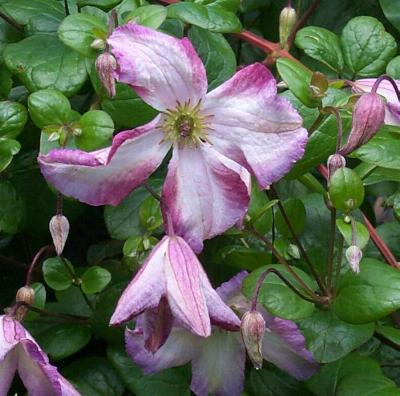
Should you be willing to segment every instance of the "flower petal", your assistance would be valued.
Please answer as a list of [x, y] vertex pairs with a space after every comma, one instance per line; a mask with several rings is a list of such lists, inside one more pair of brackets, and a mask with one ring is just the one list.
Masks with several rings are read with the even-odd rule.
[[203, 249], [203, 240], [211, 238], [222, 233], [242, 219], [246, 212], [249, 201], [250, 176], [245, 169], [217, 152], [211, 147], [204, 144], [195, 149], [187, 148], [174, 148], [172, 159], [169, 164], [168, 173], [164, 184], [163, 199], [166, 204], [163, 211], [165, 224], [171, 222], [176, 234], [182, 236], [197, 253]]
[[168, 237], [164, 237], [153, 249], [153, 250], [142, 266], [140, 270], [124, 291], [119, 300], [110, 321], [110, 325], [118, 325], [129, 320], [133, 317], [139, 314], [145, 310], [157, 307], [161, 298], [166, 292], [166, 285], [164, 273], [164, 266], [166, 258], [168, 243]]
[[227, 281], [221, 284], [216, 290], [216, 291], [223, 301], [228, 302], [232, 298], [241, 293], [242, 284], [244, 279], [248, 276], [248, 272], [244, 270], [237, 274]]
[[309, 378], [319, 369], [319, 365], [315, 361], [312, 356], [311, 352], [306, 349], [304, 336], [303, 336], [294, 322], [282, 319], [263, 313], [263, 315], [266, 320], [267, 331], [266, 331], [263, 339], [262, 350], [263, 357], [274, 364], [281, 369], [287, 372], [299, 380], [304, 380]]
[[245, 360], [246, 356], [244, 346], [238, 333], [226, 332], [221, 332], [217, 330], [213, 330], [213, 334], [202, 342], [200, 351], [192, 358], [192, 375], [191, 390], [198, 396], [207, 396], [210, 394], [217, 396], [240, 396], [243, 389], [244, 378]]
[[171, 333], [166, 342], [156, 353], [152, 353], [145, 349], [143, 333], [137, 329], [133, 331], [128, 329], [125, 330], [125, 335], [126, 349], [128, 354], [137, 365], [143, 370], [145, 374], [152, 374], [171, 367], [181, 366], [189, 362], [194, 354], [198, 352], [199, 342], [203, 339], [195, 336], [186, 330], [174, 328]]
[[7, 395], [17, 368], [17, 355], [16, 351], [10, 351], [0, 362], [0, 395]]
[[116, 29], [107, 41], [113, 47], [112, 52], [117, 60], [119, 68], [116, 77], [119, 81], [131, 85], [142, 99], [156, 109], [161, 111], [166, 109], [175, 107], [177, 101], [183, 103], [190, 100], [191, 103], [196, 104], [203, 98], [207, 90], [207, 80], [204, 66], [189, 40], [185, 38], [180, 40], [169, 35], [133, 23], [129, 23]]
[[167, 281], [167, 286], [168, 300], [172, 313], [178, 320], [180, 324], [195, 334], [205, 337], [209, 336], [211, 332], [210, 320], [205, 299], [201, 285], [201, 274], [202, 270], [201, 265], [189, 245], [181, 237], [170, 237], [168, 247], [168, 260], [165, 266], [165, 274]]
[[39, 155], [39, 162], [42, 173], [48, 182], [52, 184], [64, 195], [73, 197], [83, 202], [96, 206], [108, 204], [116, 205], [134, 189], [142, 184], [160, 164], [170, 148], [170, 143], [166, 142], [161, 143], [164, 134], [156, 129], [159, 118], [156, 119], [144, 126], [128, 131], [122, 132], [114, 137], [111, 147], [89, 153], [79, 150], [59, 149], [50, 151], [48, 155]]
[[210, 127], [212, 131], [209, 136], [210, 141], [218, 151], [247, 168], [257, 179], [263, 189], [278, 180], [288, 172], [296, 161], [302, 157], [308, 136], [307, 131], [302, 127], [302, 120], [300, 116], [290, 103], [286, 99], [276, 95], [276, 84], [274, 78], [267, 68], [260, 64], [253, 64], [239, 71], [229, 80], [214, 90], [207, 94], [202, 110], [205, 115], [210, 115]]
[[3, 360], [10, 351], [19, 343], [20, 339], [26, 337], [26, 331], [19, 322], [10, 317], [6, 315], [2, 315], [0, 318], [0, 360]]

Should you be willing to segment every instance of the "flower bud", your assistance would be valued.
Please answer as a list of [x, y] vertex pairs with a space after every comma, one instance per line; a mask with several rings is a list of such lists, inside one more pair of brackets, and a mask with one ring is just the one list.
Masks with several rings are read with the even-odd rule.
[[53, 240], [53, 243], [57, 254], [59, 257], [62, 253], [69, 233], [69, 228], [70, 228], [68, 220], [65, 216], [61, 215], [56, 215], [51, 218], [49, 225], [49, 229]]
[[91, 48], [96, 49], [104, 49], [105, 47], [105, 41], [103, 39], [97, 38], [90, 44], [90, 46]]
[[[28, 286], [24, 286], [19, 289], [16, 294], [16, 298], [15, 298], [17, 303], [21, 303], [22, 302], [29, 305], [32, 305], [34, 301], [35, 295], [34, 289], [32, 287]], [[28, 312], [28, 308], [25, 306], [19, 306], [15, 313], [15, 318], [19, 321], [21, 321], [25, 316]]]
[[376, 93], [372, 93], [363, 94], [359, 99], [354, 107], [352, 123], [352, 128], [345, 146], [340, 149], [340, 154], [347, 155], [369, 141], [377, 132], [384, 122], [385, 114], [385, 104], [382, 98]]
[[362, 258], [362, 253], [361, 249], [357, 246], [356, 245], [352, 245], [347, 249], [345, 254], [352, 271], [358, 274], [360, 271], [359, 264]]
[[328, 179], [330, 179], [335, 172], [337, 170], [346, 166], [346, 162], [345, 158], [341, 155], [337, 153], [334, 154], [328, 157], [327, 165], [328, 169]]
[[288, 39], [293, 28], [296, 22], [297, 17], [295, 9], [291, 7], [284, 7], [280, 14], [279, 23], [279, 35], [281, 48], [286, 48]]
[[109, 96], [114, 97], [116, 93], [116, 90], [114, 76], [114, 72], [117, 67], [117, 63], [115, 58], [108, 52], [105, 52], [97, 57], [95, 65], [100, 79]]
[[253, 364], [256, 369], [261, 369], [263, 360], [262, 353], [262, 344], [263, 336], [266, 330], [265, 321], [263, 317], [259, 312], [255, 311], [248, 311], [242, 316], [241, 325], [241, 333], [248, 355]]

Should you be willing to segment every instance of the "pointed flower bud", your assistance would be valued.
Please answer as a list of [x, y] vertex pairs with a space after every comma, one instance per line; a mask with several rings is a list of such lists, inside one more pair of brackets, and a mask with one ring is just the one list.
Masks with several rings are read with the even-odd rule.
[[108, 52], [105, 52], [98, 56], [95, 64], [100, 79], [109, 96], [114, 97], [116, 93], [116, 90], [114, 76], [114, 72], [117, 67], [117, 63], [115, 58]]
[[58, 256], [62, 254], [69, 232], [69, 228], [70, 228], [68, 220], [65, 216], [59, 214], [52, 217], [49, 224], [49, 227], [55, 249]]
[[297, 18], [296, 12], [294, 8], [288, 6], [288, 7], [283, 8], [280, 15], [279, 22], [279, 32], [280, 44], [282, 48], [285, 48], [287, 44], [287, 41], [289, 37]]
[[369, 141], [377, 132], [379, 128], [383, 125], [385, 117], [385, 104], [382, 98], [376, 93], [371, 92], [371, 93], [364, 94], [360, 97], [355, 106], [353, 112], [352, 128], [347, 142], [345, 146], [340, 149], [340, 154], [347, 155]]
[[353, 272], [357, 273], [357, 275], [360, 271], [359, 264], [362, 258], [362, 253], [361, 249], [357, 246], [355, 245], [351, 245], [346, 251], [346, 257]]
[[262, 344], [263, 338], [266, 328], [265, 321], [263, 317], [259, 312], [255, 311], [247, 311], [243, 316], [241, 322], [241, 334], [249, 357], [253, 364], [256, 369], [261, 369], [263, 360], [262, 351]]
[[103, 39], [97, 38], [90, 44], [90, 46], [91, 48], [96, 49], [104, 49], [105, 47], [105, 41]]
[[[29, 286], [25, 286], [20, 288], [17, 292], [16, 297], [16, 302], [22, 302], [32, 306], [35, 297], [35, 293], [33, 288]], [[25, 316], [28, 312], [28, 308], [25, 306], [19, 306], [15, 313], [15, 319], [19, 321], [21, 321]]]
[[327, 165], [328, 169], [328, 178], [329, 180], [334, 173], [335, 173], [335, 171], [346, 166], [346, 162], [345, 158], [341, 155], [337, 153], [334, 154], [328, 157]]

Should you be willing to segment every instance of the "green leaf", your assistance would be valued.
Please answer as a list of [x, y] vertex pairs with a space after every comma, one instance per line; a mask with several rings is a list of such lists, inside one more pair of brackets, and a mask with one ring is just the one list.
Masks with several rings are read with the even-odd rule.
[[379, 0], [379, 3], [385, 15], [385, 16], [394, 27], [399, 31], [400, 31], [400, 4], [395, 0]]
[[149, 27], [153, 29], [157, 29], [163, 23], [167, 16], [167, 11], [166, 7], [159, 5], [145, 5], [136, 9], [128, 14], [125, 18], [127, 22], [134, 22], [141, 25]]
[[7, 168], [11, 162], [15, 154], [16, 155], [20, 150], [21, 146], [19, 142], [15, 140], [11, 139], [4, 138], [0, 138], [0, 172], [4, 171]]
[[391, 35], [385, 31], [384, 25], [375, 18], [367, 16], [360, 16], [350, 20], [342, 31], [341, 39], [345, 62], [352, 72], [358, 76], [371, 77], [384, 73], [387, 64], [396, 54], [397, 47], [395, 39]]
[[109, 8], [113, 7], [119, 3], [120, 3], [121, 0], [77, 0], [78, 5], [81, 7], [91, 5], [91, 6], [95, 6], [103, 8]]
[[220, 261], [222, 265], [239, 269], [244, 269], [252, 271], [267, 263], [271, 263], [271, 254], [267, 252], [260, 251], [259, 249], [244, 247], [246, 246], [228, 245], [224, 246], [218, 250], [218, 256]]
[[46, 89], [40, 90], [31, 94], [28, 99], [28, 108], [31, 117], [36, 126], [42, 129], [47, 126], [54, 125], [60, 126], [66, 124], [69, 120], [71, 109], [70, 101], [59, 91], [55, 89], [50, 88]]
[[341, 320], [332, 312], [329, 311], [315, 310], [311, 316], [300, 321], [299, 324], [301, 330], [306, 339], [307, 348], [312, 352], [313, 356], [318, 362], [327, 363], [337, 360], [346, 355], [361, 345], [373, 336], [374, 328], [373, 323], [355, 325], [347, 323]]
[[282, 78], [288, 86], [291, 92], [303, 103], [308, 107], [317, 107], [321, 104], [321, 100], [313, 96], [313, 93], [310, 87], [312, 76], [312, 72], [301, 64], [293, 60], [280, 57], [277, 61], [276, 65], [279, 73]]
[[376, 167], [373, 171], [366, 176], [363, 180], [364, 185], [367, 186], [387, 181], [391, 181], [400, 182], [400, 173], [397, 169], [393, 169], [378, 167]]
[[360, 274], [356, 274], [349, 272], [341, 278], [337, 292], [333, 305], [333, 310], [339, 318], [349, 323], [357, 324], [366, 323], [380, 319], [400, 308], [400, 272], [384, 263], [373, 259], [363, 259], [360, 265]]
[[4, 137], [14, 139], [20, 134], [24, 127], [28, 119], [28, 115], [25, 107], [21, 104], [16, 102], [8, 101], [2, 101], [0, 104], [0, 137]]
[[400, 170], [400, 157], [398, 154], [400, 151], [400, 137], [395, 134], [387, 133], [379, 133], [366, 144], [362, 146], [352, 153], [350, 157], [358, 158], [359, 160], [385, 168], [395, 169]]
[[57, 324], [47, 328], [35, 336], [35, 338], [47, 354], [55, 361], [63, 359], [74, 354], [87, 345], [91, 338], [91, 332], [90, 327], [86, 325], [70, 324]]
[[82, 281], [81, 286], [82, 289], [85, 294], [92, 294], [97, 293], [103, 290], [108, 284], [111, 280], [111, 276], [110, 272], [103, 268], [98, 266], [92, 266], [85, 271], [81, 278]]
[[307, 386], [315, 395], [322, 396], [398, 396], [400, 391], [396, 389], [395, 383], [384, 376], [378, 362], [370, 357], [361, 356], [354, 353], [336, 362], [323, 366], [319, 373], [315, 375], [307, 382]]
[[[35, 282], [30, 286], [34, 289], [35, 295], [34, 300], [32, 306], [36, 308], [42, 309], [45, 307], [46, 299], [46, 295], [47, 295], [45, 286], [41, 283], [37, 282]], [[26, 316], [25, 315], [24, 321], [29, 321], [37, 319], [40, 315], [41, 314], [31, 311], [29, 311]]]
[[387, 64], [386, 69], [386, 74], [395, 79], [399, 79], [400, 77], [400, 56], [396, 56]]
[[[0, 20], [0, 61], [2, 64], [3, 60], [3, 52], [7, 44], [19, 41], [20, 40], [24, 38], [23, 34], [15, 29], [8, 23], [4, 20]], [[2, 69], [6, 69], [3, 66]]]
[[[300, 199], [295, 198], [291, 198], [281, 203], [290, 221], [296, 235], [299, 235], [303, 230], [305, 226], [306, 220], [306, 211], [304, 205]], [[292, 238], [292, 234], [289, 229], [282, 215], [280, 210], [277, 210], [275, 217], [275, 225], [280, 234], [290, 239]]]
[[152, 196], [150, 196], [144, 200], [140, 206], [139, 211], [139, 218], [141, 226], [147, 231], [154, 231], [163, 224], [163, 220], [159, 201]]
[[36, 34], [17, 43], [8, 45], [4, 52], [4, 60], [6, 65], [11, 72], [16, 75], [25, 86], [31, 92], [47, 88], [53, 88], [57, 89], [67, 96], [72, 96], [79, 90], [86, 80], [87, 76], [84, 59], [81, 55], [65, 46], [59, 41], [57, 37], [45, 34]]
[[190, 396], [191, 393], [189, 388], [190, 376], [187, 370], [183, 367], [164, 370], [159, 373], [149, 376], [144, 376], [138, 366], [136, 366], [128, 356], [122, 346], [109, 346], [107, 350], [107, 356], [111, 364], [118, 374], [126, 388], [138, 396], [152, 396], [156, 395], [169, 396]]
[[315, 26], [308, 26], [298, 31], [296, 35], [295, 42], [296, 46], [304, 50], [305, 53], [312, 58], [321, 62], [333, 70], [337, 73], [341, 72], [344, 66], [344, 62], [339, 37], [334, 33], [324, 28]]
[[100, 357], [89, 357], [75, 361], [69, 365], [63, 370], [63, 374], [76, 385], [77, 389], [82, 396], [122, 396], [124, 388], [118, 376], [106, 358]]
[[22, 221], [25, 214], [25, 207], [23, 201], [18, 197], [15, 189], [13, 185], [9, 182], [0, 180], [0, 232], [8, 234], [16, 234]]
[[219, 7], [224, 9], [235, 13], [238, 9], [240, 5], [240, 0], [194, 0], [194, 3], [199, 4], [201, 4], [210, 7]]
[[68, 15], [63, 21], [59, 27], [58, 31], [58, 35], [60, 39], [64, 44], [85, 56], [95, 56], [99, 52], [92, 48], [91, 45], [94, 40], [98, 38], [106, 40], [107, 36], [107, 26], [101, 19], [93, 15], [78, 13], [79, 14]]
[[[362, 223], [355, 221], [356, 235], [356, 244], [361, 250], [368, 244], [369, 238], [369, 233], [366, 227]], [[337, 219], [336, 224], [339, 230], [343, 236], [345, 240], [348, 245], [353, 245], [352, 240], [352, 227], [351, 223], [346, 223], [341, 219]]]
[[202, 60], [206, 68], [208, 84], [208, 90], [212, 90], [230, 78], [236, 72], [236, 57], [231, 47], [222, 34], [208, 31], [192, 25], [188, 33], [188, 36]]
[[58, 257], [54, 257], [48, 259], [44, 261], [42, 270], [44, 278], [48, 286], [55, 290], [61, 291], [69, 288], [73, 284], [74, 278], [74, 269], [72, 265], [68, 260]]
[[400, 345], [400, 329], [395, 328], [390, 326], [382, 325], [378, 325], [375, 330], [376, 332], [392, 342], [398, 345]]
[[[296, 320], [305, 318], [311, 315], [314, 309], [314, 304], [302, 299], [297, 295], [279, 278], [275, 274], [270, 273], [265, 278], [259, 293], [258, 302], [266, 308], [272, 315], [280, 317], [284, 319]], [[244, 279], [242, 290], [243, 294], [248, 298], [252, 298], [255, 286], [260, 276], [266, 269], [273, 268], [277, 270], [287, 279], [299, 289], [298, 283], [283, 265], [275, 265], [263, 266], [254, 271]], [[316, 287], [308, 275], [298, 268], [291, 267], [297, 274], [312, 290]]]
[[271, 229], [273, 222], [272, 206], [276, 204], [279, 201], [275, 200], [269, 201], [266, 194], [262, 191], [259, 188], [256, 181], [253, 179], [252, 183], [250, 205], [249, 203], [248, 215], [252, 224], [257, 230], [263, 234], [265, 234]]
[[[400, 257], [400, 245], [398, 241], [400, 233], [400, 225], [398, 221], [393, 221], [391, 222], [387, 222], [376, 227], [376, 231], [377, 231], [379, 235], [388, 246], [393, 253], [396, 257]], [[381, 255], [380, 253], [373, 244], [371, 240], [367, 249], [366, 256], [374, 257], [375, 258], [380, 259]]]
[[104, 146], [108, 144], [113, 136], [114, 128], [114, 124], [112, 119], [106, 112], [99, 110], [91, 110], [82, 115], [79, 122], [82, 132], [80, 135], [76, 136], [75, 140], [78, 148], [88, 151], [91, 151]]
[[168, 18], [176, 18], [181, 20], [186, 23], [200, 27], [210, 31], [222, 33], [232, 33], [239, 32], [242, 28], [240, 21], [234, 13], [223, 9], [219, 7], [208, 7], [198, 4], [187, 2], [182, 2], [167, 6], [168, 12]]

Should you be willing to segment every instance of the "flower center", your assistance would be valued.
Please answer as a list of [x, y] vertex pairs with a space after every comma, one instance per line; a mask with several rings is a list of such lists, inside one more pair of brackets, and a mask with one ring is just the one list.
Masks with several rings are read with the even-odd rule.
[[200, 143], [206, 141], [209, 128], [207, 126], [207, 120], [209, 116], [200, 114], [200, 101], [197, 105], [192, 106], [189, 101], [182, 104], [177, 101], [177, 107], [173, 109], [167, 109], [164, 113], [164, 121], [162, 127], [165, 134], [165, 140], [170, 140], [174, 143], [181, 145], [179, 146], [195, 147]]

